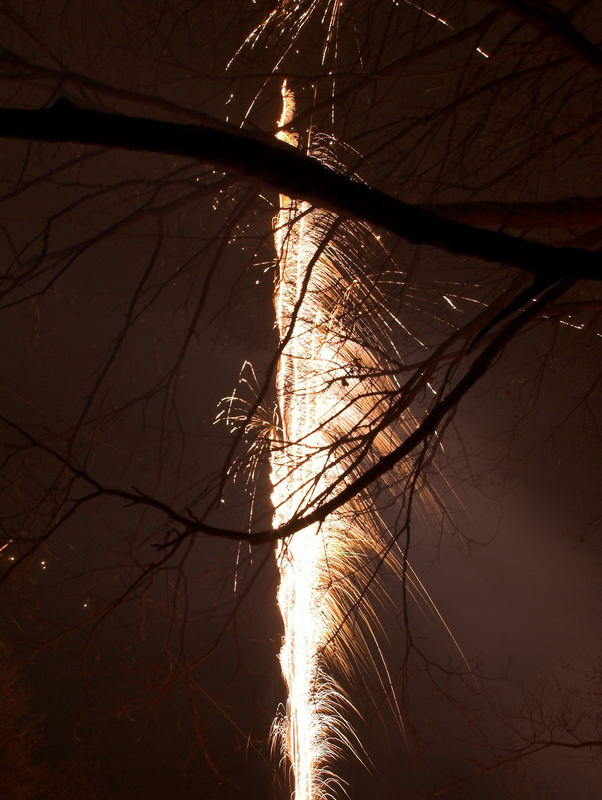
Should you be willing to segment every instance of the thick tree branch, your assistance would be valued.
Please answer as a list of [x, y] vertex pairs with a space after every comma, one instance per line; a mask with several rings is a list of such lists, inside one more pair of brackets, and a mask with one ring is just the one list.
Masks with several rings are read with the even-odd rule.
[[427, 207], [431, 212], [466, 224], [482, 226], [500, 226], [524, 229], [536, 227], [557, 228], [587, 228], [602, 225], [602, 198], [567, 197], [562, 199], [543, 202], [477, 202], [438, 204]]
[[563, 278], [600, 280], [602, 276], [598, 254], [568, 247], [552, 247], [446, 219], [424, 209], [405, 203], [355, 180], [337, 173], [284, 143], [267, 136], [254, 136], [201, 126], [187, 125], [80, 109], [63, 98], [50, 109], [42, 110], [0, 109], [0, 137], [53, 142], [75, 142], [166, 154], [196, 159], [240, 174], [294, 198], [304, 199], [318, 207], [333, 211], [345, 218], [357, 218], [385, 229], [415, 244], [425, 244], [454, 253], [520, 268], [552, 281]]

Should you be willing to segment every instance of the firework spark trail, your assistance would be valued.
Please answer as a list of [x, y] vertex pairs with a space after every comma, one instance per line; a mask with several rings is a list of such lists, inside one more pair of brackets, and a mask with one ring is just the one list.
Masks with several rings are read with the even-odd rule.
[[[275, 510], [275, 524], [280, 524], [302, 507], [322, 486], [327, 468], [327, 445], [319, 428], [324, 409], [320, 402], [320, 387], [323, 352], [327, 345], [320, 333], [319, 307], [310, 309], [325, 256], [315, 256], [315, 236], [311, 210], [305, 205], [281, 196], [281, 209], [276, 221], [275, 240], [279, 269], [275, 298], [276, 321], [281, 338], [290, 337], [281, 355], [277, 377], [277, 392], [283, 443], [272, 451], [273, 502]], [[323, 669], [319, 652], [331, 633], [327, 610], [330, 577], [324, 567], [336, 559], [335, 550], [344, 533], [338, 513], [320, 531], [314, 526], [278, 546], [277, 557], [281, 578], [277, 597], [285, 627], [285, 637], [279, 657], [289, 694], [286, 714], [277, 724], [284, 751], [292, 767], [296, 800], [324, 797], [330, 778], [325, 769], [328, 757], [332, 757], [337, 725], [337, 712], [342, 696], [332, 677]], [[281, 128], [291, 119], [294, 107], [293, 97], [284, 84]], [[279, 137], [293, 145], [297, 143], [295, 135], [283, 133]], [[299, 312], [293, 323], [295, 308]]]
[[[276, 384], [281, 431], [271, 453], [272, 500], [275, 509], [274, 524], [278, 526], [323, 499], [366, 458], [365, 438], [385, 412], [398, 387], [383, 361], [386, 328], [375, 291], [361, 276], [349, 238], [352, 232], [331, 215], [281, 195], [274, 236], [278, 262], [278, 275], [274, 300], [276, 320], [282, 344]], [[332, 770], [333, 761], [344, 750], [358, 750], [349, 721], [352, 706], [333, 675], [333, 669], [349, 678], [353, 663], [371, 658], [370, 649], [379, 652], [374, 631], [378, 624], [369, 604], [360, 603], [383, 549], [377, 514], [361, 497], [331, 515], [321, 526], [312, 526], [279, 543], [276, 555], [281, 577], [278, 598], [286, 632], [279, 659], [288, 689], [287, 711], [274, 724], [293, 772], [295, 800], [316, 800], [331, 796], [341, 783]], [[294, 98], [284, 83], [280, 139], [298, 145], [297, 135], [283, 131], [294, 115]], [[370, 437], [371, 458], [391, 447], [391, 430]], [[363, 626], [356, 625], [358, 615], [364, 615]], [[389, 695], [391, 687], [388, 679], [383, 687]]]
[[[251, 468], [250, 485], [267, 446], [269, 452], [275, 527], [323, 503], [395, 447], [417, 426], [407, 404], [416, 396], [416, 386], [409, 393], [396, 379], [405, 369], [394, 340], [401, 334], [415, 345], [424, 346], [389, 309], [386, 297], [392, 286], [399, 290], [400, 274], [382, 266], [388, 260], [378, 237], [359, 223], [342, 222], [331, 214], [281, 195], [280, 210], [273, 224], [278, 269], [274, 295], [275, 318], [280, 340], [280, 356], [276, 376], [278, 423], [252, 410], [235, 390], [218, 415], [236, 429], [242, 424], [252, 448], [238, 467]], [[401, 579], [405, 590], [423, 611], [431, 611], [464, 657], [440, 612], [397, 544], [396, 534], [388, 532], [368, 494], [356, 497], [321, 524], [309, 527], [277, 543], [277, 559], [281, 577], [278, 600], [286, 631], [279, 659], [288, 691], [287, 709], [274, 721], [273, 734], [291, 768], [295, 800], [326, 800], [344, 791], [343, 781], [336, 775], [335, 762], [342, 753], [362, 755], [350, 721], [356, 711], [341, 686], [362, 673], [375, 676], [383, 696], [403, 729], [400, 710], [379, 642], [382, 630], [377, 611], [381, 602], [390, 599], [378, 579], [383, 563]], [[410, 464], [403, 464], [382, 478], [389, 500], [399, 498], [415, 479]], [[284, 84], [282, 88], [283, 112], [278, 124], [278, 138], [296, 147], [300, 138], [286, 129], [294, 116], [294, 97]], [[331, 141], [314, 136], [307, 148], [309, 154], [337, 169]], [[258, 386], [251, 366], [244, 362], [240, 383]], [[437, 499], [421, 486], [421, 506]], [[367, 268], [373, 257], [380, 268]], [[424, 391], [429, 388], [428, 376], [423, 376]]]
[[[382, 455], [394, 448], [415, 424], [409, 411], [399, 404], [401, 388], [394, 376], [401, 364], [390, 330], [406, 330], [382, 301], [379, 285], [367, 277], [363, 247], [371, 233], [357, 224], [343, 223], [332, 215], [282, 195], [273, 233], [278, 267], [274, 299], [276, 323], [282, 346], [276, 377], [278, 432], [269, 451], [275, 526], [280, 526], [330, 497]], [[406, 591], [425, 603], [448, 629], [418, 577], [395, 548], [395, 537], [386, 537], [377, 511], [368, 497], [357, 497], [318, 526], [314, 525], [277, 544], [277, 559], [280, 575], [278, 602], [286, 631], [279, 657], [288, 693], [286, 710], [275, 719], [273, 734], [291, 768], [294, 800], [326, 800], [345, 788], [336, 773], [336, 759], [345, 752], [361, 753], [350, 720], [355, 712], [338, 679], [346, 683], [361, 667], [378, 678], [382, 691], [401, 725], [401, 716], [378, 640], [379, 623], [373, 603], [381, 590], [376, 576], [385, 558], [392, 570], [403, 576]], [[251, 48], [273, 25], [289, 44], [273, 68], [277, 68], [313, 14], [322, 7], [327, 33], [322, 52], [323, 62], [334, 41], [341, 0], [280, 0], [270, 15], [246, 39]], [[300, 137], [288, 130], [295, 112], [294, 96], [284, 83], [282, 89], [283, 107], [277, 137], [296, 147]], [[337, 168], [331, 153], [314, 136], [306, 152]], [[391, 489], [399, 476], [389, 474], [384, 481]], [[383, 272], [379, 281], [386, 285], [390, 278]], [[239, 416], [247, 428], [250, 421], [244, 413]]]
[[[384, 299], [388, 283], [399, 287], [399, 272], [384, 269], [370, 278], [364, 244], [380, 239], [359, 223], [342, 222], [331, 214], [281, 195], [273, 232], [278, 269], [273, 303], [281, 347], [276, 379], [278, 423], [274, 426], [256, 418], [234, 394], [225, 417], [250, 432], [270, 431], [269, 438], [252, 438], [260, 463], [264, 442], [268, 442], [275, 528], [328, 500], [385, 454], [397, 447], [417, 424], [408, 406], [423, 391], [435, 392], [425, 375], [402, 387], [396, 379], [404, 370], [395, 342], [400, 333], [421, 348], [425, 346], [394, 314]], [[278, 601], [286, 631], [279, 657], [288, 693], [286, 708], [274, 721], [273, 734], [291, 768], [294, 800], [327, 800], [345, 788], [336, 771], [336, 759], [345, 752], [362, 755], [350, 721], [355, 711], [339, 682], [346, 683], [362, 670], [376, 676], [382, 692], [403, 730], [399, 707], [379, 642], [381, 628], [374, 601], [389, 599], [378, 579], [384, 560], [420, 609], [434, 614], [469, 667], [454, 636], [397, 542], [397, 534], [388, 532], [371, 497], [358, 496], [319, 525], [313, 525], [276, 544], [280, 578]], [[278, 69], [312, 17], [318, 16], [326, 33], [321, 52], [322, 62], [337, 55], [337, 29], [343, 0], [277, 0], [271, 12], [251, 33], [229, 63], [228, 68], [245, 47], [254, 48], [262, 37], [276, 34], [280, 50], [271, 72]], [[381, 479], [389, 500], [415, 492], [417, 475], [407, 462]], [[295, 110], [294, 96], [284, 81], [277, 138], [299, 147], [299, 136], [290, 130]], [[305, 151], [335, 169], [340, 166], [319, 137], [311, 136]], [[452, 30], [450, 22], [411, 0], [402, 1]], [[421, 506], [439, 505], [438, 498], [421, 484]], [[268, 76], [243, 117], [243, 125], [268, 82]], [[330, 102], [334, 115], [336, 81], [333, 73]], [[404, 500], [398, 515], [411, 511]], [[378, 245], [381, 265], [388, 258]]]

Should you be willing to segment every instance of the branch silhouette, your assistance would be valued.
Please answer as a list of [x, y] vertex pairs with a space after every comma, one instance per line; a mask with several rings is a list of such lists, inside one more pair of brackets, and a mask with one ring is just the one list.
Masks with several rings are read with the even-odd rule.
[[271, 136], [228, 131], [200, 125], [186, 125], [152, 119], [114, 114], [80, 108], [62, 97], [51, 108], [42, 110], [0, 109], [0, 137], [51, 142], [73, 142], [147, 152], [154, 152], [196, 159], [227, 170], [233, 170], [246, 179], [258, 182], [292, 198], [301, 199], [346, 218], [358, 219], [386, 230], [412, 243], [427, 245], [460, 255], [472, 256], [484, 261], [516, 267], [552, 282], [561, 278], [602, 280], [599, 254], [572, 247], [554, 247], [461, 223], [437, 215], [423, 208], [406, 203], [350, 177], [338, 173], [283, 142], [274, 140]]

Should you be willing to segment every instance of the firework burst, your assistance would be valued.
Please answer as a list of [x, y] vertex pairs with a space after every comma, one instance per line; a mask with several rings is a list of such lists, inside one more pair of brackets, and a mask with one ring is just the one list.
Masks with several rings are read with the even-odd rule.
[[[281, 348], [276, 384], [280, 432], [270, 452], [275, 526], [329, 498], [362, 468], [392, 446], [412, 420], [400, 417], [396, 425], [379, 428], [399, 391], [394, 374], [399, 367], [377, 283], [368, 279], [362, 254], [368, 232], [303, 203], [281, 196], [274, 236], [278, 268], [274, 303]], [[288, 690], [287, 710], [275, 721], [275, 731], [292, 768], [295, 800], [319, 800], [331, 795], [340, 782], [331, 768], [342, 750], [359, 751], [349, 720], [352, 705], [334, 676], [350, 677], [354, 667], [374, 653], [376, 620], [371, 605], [361, 601], [390, 545], [383, 544], [382, 525], [370, 499], [360, 496], [329, 516], [323, 524], [312, 526], [279, 543], [276, 554], [281, 577], [278, 598], [286, 632], [279, 658]], [[284, 83], [280, 139], [297, 146], [299, 137], [285, 130], [294, 114], [294, 98]], [[333, 163], [323, 143], [315, 136], [308, 149], [311, 155]]]

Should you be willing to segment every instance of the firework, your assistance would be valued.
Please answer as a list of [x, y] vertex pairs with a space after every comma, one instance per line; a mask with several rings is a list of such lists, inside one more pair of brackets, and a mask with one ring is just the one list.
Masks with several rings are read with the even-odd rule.
[[[275, 319], [280, 341], [276, 383], [277, 408], [276, 423], [258, 415], [256, 403], [250, 411], [236, 394], [226, 400], [223, 416], [248, 433], [254, 449], [243, 462], [253, 461], [251, 481], [268, 440], [275, 528], [304, 515], [331, 498], [399, 444], [417, 425], [408, 405], [429, 387], [429, 372], [420, 373], [418, 381], [398, 381], [405, 369], [396, 342], [402, 334], [410, 352], [422, 344], [391, 311], [385, 294], [405, 279], [389, 265], [380, 240], [364, 225], [339, 220], [335, 215], [281, 195], [273, 232], [277, 267], [274, 296]], [[331, 514], [323, 523], [310, 526], [277, 543], [276, 555], [280, 574], [278, 601], [285, 627], [280, 659], [287, 690], [286, 706], [274, 720], [273, 739], [290, 765], [295, 800], [323, 800], [344, 792], [345, 786], [337, 774], [337, 760], [344, 754], [363, 755], [352, 725], [356, 712], [344, 688], [361, 671], [374, 675], [401, 726], [401, 714], [380, 645], [379, 604], [385, 593], [379, 577], [384, 563], [401, 578], [403, 590], [433, 612], [462, 654], [443, 618], [397, 544], [399, 525], [390, 532], [380, 517], [375, 496], [365, 492]], [[400, 513], [410, 514], [407, 498], [413, 496], [417, 474], [411, 464], [403, 464], [380, 479], [380, 505], [402, 496]], [[284, 82], [282, 89], [283, 112], [278, 123], [278, 138], [292, 146], [300, 146], [300, 136], [289, 130], [295, 110], [293, 93]], [[332, 139], [313, 134], [304, 149], [334, 169], [339, 169]], [[420, 485], [421, 505], [435, 500], [424, 483]]]
[[[377, 275], [367, 267], [379, 240], [366, 228], [282, 195], [273, 231], [277, 262], [274, 305], [280, 352], [276, 376], [277, 420], [269, 454], [275, 528], [305, 514], [333, 496], [402, 441], [415, 424], [408, 405], [419, 389], [400, 386], [397, 376], [404, 370], [394, 339], [406, 327], [389, 311], [380, 286], [391, 285], [392, 275], [383, 268]], [[280, 660], [288, 695], [286, 705], [274, 722], [273, 735], [291, 769], [294, 800], [323, 800], [345, 791], [335, 765], [343, 753], [361, 756], [361, 747], [353, 730], [354, 707], [343, 688], [359, 669], [376, 675], [387, 700], [401, 724], [401, 715], [378, 640], [379, 625], [375, 602], [382, 590], [377, 576], [385, 558], [391, 570], [402, 576], [404, 591], [423, 599], [447, 628], [434, 604], [381, 520], [373, 499], [364, 493], [333, 513], [321, 525], [315, 524], [277, 543], [276, 555], [280, 576], [278, 603], [285, 627]], [[242, 46], [253, 47], [273, 30], [286, 45], [273, 67], [278, 67], [312, 16], [320, 9], [326, 28], [321, 61], [334, 46], [341, 0], [280, 0]], [[277, 138], [299, 148], [300, 136], [291, 130], [295, 109], [294, 95], [284, 82]], [[331, 142], [313, 133], [303, 147], [307, 154], [338, 170]], [[411, 472], [403, 466], [383, 478], [382, 489], [397, 497]], [[247, 428], [253, 421], [243, 412], [239, 418]], [[387, 261], [381, 249], [375, 263]]]
[[[271, 452], [272, 499], [275, 510], [274, 525], [279, 525], [324, 500], [356, 472], [359, 464], [391, 445], [391, 433], [375, 432], [375, 423], [386, 416], [386, 406], [395, 392], [392, 364], [383, 364], [383, 342], [374, 340], [386, 334], [375, 287], [363, 277], [356, 260], [361, 233], [326, 213], [281, 195], [274, 236], [278, 267], [274, 304], [281, 349], [276, 381], [280, 430]], [[367, 639], [374, 637], [369, 611], [358, 601], [382, 548], [377, 515], [361, 497], [334, 513], [321, 526], [314, 525], [279, 543], [276, 554], [281, 578], [277, 597], [286, 630], [279, 658], [288, 691], [287, 710], [276, 720], [275, 728], [292, 768], [295, 800], [318, 800], [330, 795], [341, 784], [331, 767], [343, 749], [358, 752], [349, 719], [352, 706], [333, 674], [349, 675], [350, 665], [368, 657]], [[285, 130], [294, 112], [294, 98], [284, 83], [280, 139], [297, 146], [298, 136]], [[326, 155], [318, 140], [308, 148], [315, 157]]]

